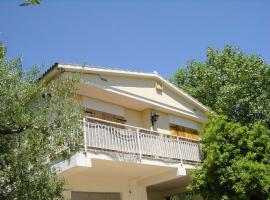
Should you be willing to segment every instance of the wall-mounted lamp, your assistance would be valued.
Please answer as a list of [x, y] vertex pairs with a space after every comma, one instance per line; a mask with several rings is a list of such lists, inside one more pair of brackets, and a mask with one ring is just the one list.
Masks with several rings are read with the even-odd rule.
[[151, 111], [151, 123], [154, 130], [154, 125], [155, 125], [159, 117], [159, 116], [155, 111]]

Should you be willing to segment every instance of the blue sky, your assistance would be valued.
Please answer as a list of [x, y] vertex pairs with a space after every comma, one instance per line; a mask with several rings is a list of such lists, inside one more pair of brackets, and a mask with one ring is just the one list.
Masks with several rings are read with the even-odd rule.
[[150, 0], [139, 1], [117, 0], [112, 1], [106, 0], [87, 1], [79, 0], [56, 1], [50, 0], [42, 0], [41, 6], [19, 7], [19, 3], [24, 1], [0, 0], [0, 39], [8, 48], [8, 58], [22, 56], [25, 69], [29, 69], [35, 64], [46, 69], [55, 62], [88, 64], [150, 72], [155, 70], [164, 76], [168, 76], [174, 72], [177, 67], [182, 67], [191, 59], [204, 60], [206, 49], [209, 46], [221, 49], [226, 44], [239, 46], [243, 51], [249, 54], [259, 54], [270, 64], [270, 1], [190, 1], [172, 0], [168, 1]]

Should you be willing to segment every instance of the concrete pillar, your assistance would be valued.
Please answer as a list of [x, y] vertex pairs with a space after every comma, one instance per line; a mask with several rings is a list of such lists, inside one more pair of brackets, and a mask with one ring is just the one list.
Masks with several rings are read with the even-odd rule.
[[141, 185], [139, 186], [138, 187], [138, 199], [135, 200], [147, 200], [147, 193], [146, 186], [142, 185]]
[[146, 186], [141, 184], [136, 180], [129, 180], [129, 193], [130, 195], [129, 200], [147, 200], [147, 193]]

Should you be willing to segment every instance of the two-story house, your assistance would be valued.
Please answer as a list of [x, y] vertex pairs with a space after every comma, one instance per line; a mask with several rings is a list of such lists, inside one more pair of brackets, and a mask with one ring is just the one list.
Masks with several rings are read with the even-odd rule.
[[70, 160], [58, 162], [56, 166], [59, 170], [59, 176], [65, 177], [68, 183], [65, 197], [75, 200], [167, 200], [173, 195], [181, 195], [185, 193], [185, 186], [191, 181], [186, 171], [200, 164], [201, 160], [198, 130], [206, 120], [206, 114], [207, 108], [199, 102], [178, 88], [173, 85], [156, 73], [145, 73], [104, 68], [56, 63], [44, 75], [44, 79], [51, 79], [61, 70], [61, 76], [69, 76], [73, 73], [81, 72], [80, 81], [78, 85], [78, 97], [85, 110], [87, 117], [83, 120], [84, 132], [84, 143], [81, 151], [72, 156]]

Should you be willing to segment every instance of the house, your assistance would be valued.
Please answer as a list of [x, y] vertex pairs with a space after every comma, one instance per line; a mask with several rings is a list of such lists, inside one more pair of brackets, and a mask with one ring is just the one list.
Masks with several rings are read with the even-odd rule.
[[185, 187], [191, 180], [187, 174], [188, 170], [200, 165], [201, 161], [200, 146], [199, 142], [200, 136], [198, 131], [206, 120], [207, 107], [173, 85], [156, 73], [146, 73], [77, 65], [55, 63], [44, 75], [44, 79], [52, 79], [60, 69], [62, 76], [69, 76], [73, 73], [80, 72], [80, 81], [78, 85], [78, 97], [85, 110], [87, 117], [83, 120], [84, 132], [84, 143], [81, 151], [72, 156], [69, 161], [60, 161], [55, 165], [59, 170], [59, 176], [64, 176], [68, 183], [67, 190], [65, 196], [74, 200], [166, 200], [175, 195], [185, 195]]

